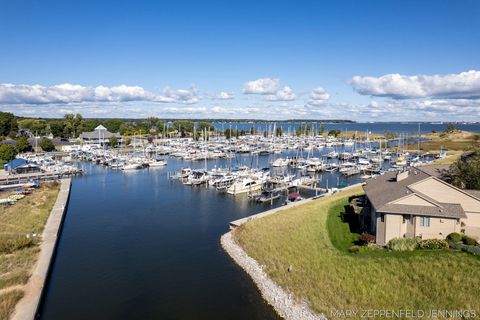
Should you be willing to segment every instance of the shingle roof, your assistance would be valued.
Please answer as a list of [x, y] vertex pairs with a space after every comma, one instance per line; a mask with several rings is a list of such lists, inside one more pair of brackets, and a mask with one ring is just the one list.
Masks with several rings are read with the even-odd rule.
[[364, 187], [364, 189], [370, 201], [376, 209], [390, 202], [398, 199], [412, 193], [407, 187], [413, 183], [421, 181], [429, 177], [427, 174], [412, 167], [409, 171], [409, 176], [403, 180], [396, 182], [396, 172], [391, 172], [369, 179]]
[[425, 206], [415, 205], [393, 204], [389, 203], [381, 207], [378, 211], [385, 213], [409, 214], [418, 215], [439, 217], [452, 218], [465, 218], [467, 217], [461, 205], [459, 204], [455, 204], [439, 203], [438, 206]]
[[433, 204], [432, 206], [397, 204], [391, 202], [412, 194], [416, 193], [408, 187], [415, 183], [429, 178], [431, 175], [425, 172], [434, 172], [436, 168], [428, 168], [422, 167], [423, 170], [418, 170], [418, 168], [412, 168], [408, 169], [408, 177], [400, 181], [396, 181], [396, 172], [391, 172], [378, 176], [367, 181], [364, 189], [369, 200], [378, 212], [402, 214], [410, 214], [451, 218], [466, 218], [464, 211], [460, 204], [439, 203], [421, 193], [420, 196]]
[[99, 134], [99, 132], [98, 131], [95, 131], [91, 132], [85, 132], [81, 133], [79, 137], [82, 139], [98, 139], [100, 136], [100, 139], [107, 139], [111, 137], [112, 136], [116, 136], [117, 138], [121, 138], [121, 135], [118, 133], [113, 133], [106, 131], [103, 132]]
[[446, 171], [450, 168], [450, 164], [431, 164], [433, 165], [429, 165], [417, 167], [417, 169], [431, 176], [433, 176], [442, 179], [444, 176]]

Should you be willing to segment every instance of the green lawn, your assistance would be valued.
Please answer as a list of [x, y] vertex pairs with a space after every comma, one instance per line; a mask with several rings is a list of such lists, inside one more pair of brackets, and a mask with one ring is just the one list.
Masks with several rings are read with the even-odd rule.
[[[234, 231], [235, 238], [248, 254], [265, 266], [265, 270], [278, 284], [294, 293], [296, 297], [308, 300], [314, 310], [331, 318], [331, 311], [350, 309], [403, 309], [424, 310], [441, 309], [474, 309], [480, 315], [480, 258], [463, 253], [436, 251], [420, 251], [401, 253], [382, 251], [352, 254], [347, 250], [358, 236], [350, 234], [348, 225], [340, 221], [339, 213], [348, 202], [347, 197], [361, 193], [361, 188], [356, 188], [331, 197], [317, 200], [299, 207], [289, 209], [280, 213], [251, 221]], [[288, 266], [293, 266], [293, 272], [288, 272]]]

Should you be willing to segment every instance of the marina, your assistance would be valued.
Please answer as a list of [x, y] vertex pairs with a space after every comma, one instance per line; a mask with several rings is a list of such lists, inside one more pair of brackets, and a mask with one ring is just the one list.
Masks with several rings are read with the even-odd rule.
[[[148, 318], [177, 316], [191, 318], [201, 314], [202, 318], [259, 319], [277, 319], [278, 315], [264, 302], [254, 285], [222, 251], [219, 241], [221, 235], [238, 221], [269, 209], [283, 208], [285, 204], [295, 205], [309, 199], [337, 192], [350, 185], [360, 183], [374, 174], [395, 170], [396, 153], [379, 146], [387, 143], [374, 141], [345, 141], [333, 138], [291, 136], [281, 138], [249, 136], [231, 142], [219, 136], [208, 141], [195, 141], [189, 138], [158, 139], [152, 144], [138, 140], [131, 148], [118, 150], [101, 147], [70, 151], [71, 163], [84, 173], [72, 179], [72, 193], [57, 253], [40, 309], [40, 319], [82, 319], [95, 317], [106, 318], [129, 319], [134, 309], [136, 317]], [[345, 168], [359, 170], [359, 174], [344, 174]], [[166, 165], [150, 166], [151, 161], [160, 161]], [[286, 165], [276, 166], [278, 159], [283, 159]], [[390, 162], [381, 158], [386, 154], [391, 155]], [[72, 300], [79, 301], [74, 307], [67, 302]], [[186, 303], [191, 307], [187, 310], [181, 307]], [[138, 165], [130, 170], [124, 166]], [[381, 168], [378, 172], [369, 168]]]

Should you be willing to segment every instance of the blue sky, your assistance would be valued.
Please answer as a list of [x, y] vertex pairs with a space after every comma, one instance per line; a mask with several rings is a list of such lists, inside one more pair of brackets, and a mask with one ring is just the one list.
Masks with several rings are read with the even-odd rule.
[[151, 1], [15, 1], [1, 2], [0, 12], [0, 111], [12, 111], [17, 115], [59, 117], [68, 112], [78, 112], [90, 117], [146, 117], [262, 118], [269, 119], [313, 118], [317, 119], [340, 118], [365, 121], [398, 120], [453, 120], [480, 121], [480, 1]]

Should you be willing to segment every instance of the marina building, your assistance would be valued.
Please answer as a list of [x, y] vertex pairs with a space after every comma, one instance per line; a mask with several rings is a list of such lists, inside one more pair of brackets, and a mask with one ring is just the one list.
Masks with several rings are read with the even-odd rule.
[[107, 130], [103, 125], [99, 125], [91, 132], [84, 132], [80, 134], [79, 139], [81, 139], [83, 143], [89, 144], [93, 144], [104, 145], [109, 143], [109, 139], [114, 135], [117, 139], [119, 144], [123, 142], [123, 138], [121, 134], [119, 133], [112, 133]]

